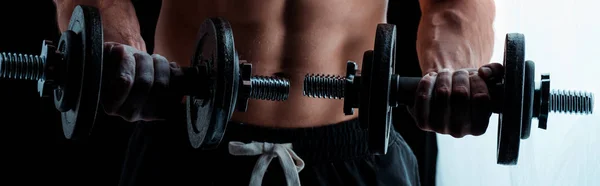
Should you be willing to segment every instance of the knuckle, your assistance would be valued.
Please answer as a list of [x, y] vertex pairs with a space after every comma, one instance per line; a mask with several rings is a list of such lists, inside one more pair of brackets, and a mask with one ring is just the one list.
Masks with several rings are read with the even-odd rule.
[[129, 68], [134, 67], [135, 67], [135, 60], [132, 55], [128, 52], [126, 46], [122, 44], [118, 44], [114, 46], [112, 50], [114, 58], [113, 59], [116, 63], [120, 63], [121, 66], [125, 66]]
[[116, 84], [121, 86], [124, 87], [131, 87], [133, 85], [134, 81], [134, 80], [131, 74], [129, 73], [121, 73], [115, 81]]
[[167, 63], [167, 61], [165, 57], [161, 55], [157, 54], [152, 54], [151, 56], [154, 61], [157, 62], [163, 63]]
[[429, 95], [426, 93], [419, 93], [421, 94], [417, 94], [415, 100], [416, 98], [417, 103], [423, 103], [429, 99]]
[[177, 68], [180, 66], [175, 62], [169, 62], [169, 67], [172, 68]]
[[138, 70], [140, 67], [145, 68], [153, 65], [153, 61], [151, 57], [147, 54], [139, 53], [134, 53], [132, 56], [132, 58], [134, 62], [134, 69]]
[[156, 79], [155, 80], [153, 86], [157, 87], [158, 88], [166, 88], [168, 86], [169, 82], [169, 78], [167, 77], [160, 77]]
[[491, 98], [489, 94], [487, 93], [476, 93], [472, 95], [472, 99], [475, 101], [480, 102], [486, 102], [490, 100]]
[[465, 86], [464, 85], [461, 85], [453, 87], [453, 90], [452, 95], [454, 95], [462, 97], [468, 97], [469, 93], [469, 89]]
[[499, 71], [503, 70], [504, 66], [502, 64], [498, 63], [491, 63], [487, 64], [487, 68], [488, 67], [492, 68], [492, 70], [496, 70]]
[[441, 86], [437, 88], [436, 89], [436, 96], [443, 97], [449, 97], [451, 95], [451, 91], [450, 90], [447, 86], [443, 85], [444, 86]]
[[104, 46], [103, 44], [104, 50], [103, 49], [104, 55], [108, 55], [112, 54], [113, 50], [114, 47], [116, 43], [112, 42], [104, 42]]
[[469, 70], [465, 69], [461, 69], [453, 72], [454, 76], [465, 76], [469, 75]]
[[135, 89], [139, 89], [146, 90], [150, 89], [153, 86], [154, 82], [154, 78], [149, 74], [140, 74], [140, 75], [136, 77], [135, 84]]
[[151, 87], [153, 85], [154, 79], [153, 75], [149, 73], [142, 73], [137, 76], [135, 82], [136, 86], [147, 87]]
[[135, 58], [138, 63], [148, 63], [153, 61], [152, 58], [149, 54], [141, 52], [138, 52], [133, 54]]
[[435, 80], [434, 79], [432, 76], [425, 76], [420, 82], [421, 86], [424, 87], [431, 87], [434, 83]]
[[130, 56], [125, 45], [121, 44], [115, 44], [114, 46], [113, 44], [112, 51], [113, 55], [119, 58], [120, 59], [130, 59]]
[[125, 45], [118, 43], [112, 43], [112, 49], [111, 51], [115, 53], [125, 53], [126, 51], [126, 49]]
[[469, 78], [475, 78], [479, 77], [479, 75], [478, 71], [469, 71], [468, 74]]

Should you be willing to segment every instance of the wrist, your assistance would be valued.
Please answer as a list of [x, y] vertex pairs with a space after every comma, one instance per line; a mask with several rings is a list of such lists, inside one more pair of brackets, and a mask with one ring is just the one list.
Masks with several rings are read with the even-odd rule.
[[478, 65], [475, 58], [478, 58], [476, 53], [477, 51], [473, 48], [472, 43], [469, 38], [464, 36], [462, 32], [456, 32], [454, 28], [430, 26], [428, 27], [422, 26], [420, 29], [417, 41], [417, 52], [421, 69], [423, 74], [426, 74], [430, 72], [436, 72], [443, 69], [451, 69], [474, 68]]
[[103, 36], [104, 34], [104, 42], [113, 42], [122, 44], [127, 45], [133, 47], [138, 50], [146, 52], [146, 47], [144, 39], [140, 36], [142, 35], [137, 32], [133, 31], [133, 32], [128, 29], [119, 29], [118, 26], [120, 25], [104, 24], [106, 25], [103, 30], [104, 31]]
[[493, 22], [479, 16], [471, 11], [465, 11], [465, 9], [451, 8], [440, 8], [430, 9], [430, 10], [423, 14], [420, 21], [417, 37], [417, 50], [420, 66], [423, 73], [436, 72], [442, 69], [453, 69], [476, 68], [488, 63], [492, 56], [494, 37]]

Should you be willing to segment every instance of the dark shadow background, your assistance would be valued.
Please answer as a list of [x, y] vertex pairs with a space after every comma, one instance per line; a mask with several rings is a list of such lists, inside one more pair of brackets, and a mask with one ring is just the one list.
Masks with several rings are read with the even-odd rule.
[[[100, 115], [99, 123], [103, 124], [87, 144], [76, 144], [63, 137], [59, 116], [50, 99], [40, 99], [36, 89], [37, 83], [11, 80], [0, 80], [0, 172], [0, 185], [31, 185], [35, 184], [86, 185], [117, 185], [128, 141], [134, 126], [119, 119]], [[19, 1], [2, 1], [0, 8], [0, 52], [16, 52], [32, 54], [40, 54], [42, 39], [58, 41], [59, 35], [55, 17], [55, 8], [51, 0], [21, 0]], [[388, 16], [388, 22], [398, 25], [397, 61], [396, 68], [398, 73], [404, 76], [421, 76], [416, 53], [416, 34], [420, 13], [418, 0], [409, 1], [391, 0]], [[403, 107], [394, 111], [394, 124], [411, 147], [419, 162], [422, 185], [435, 185], [435, 165], [437, 154], [435, 135], [419, 130]], [[154, 29], [160, 8], [160, 0], [133, 0], [142, 29], [142, 35], [146, 41], [148, 51], [154, 50], [153, 41]]]

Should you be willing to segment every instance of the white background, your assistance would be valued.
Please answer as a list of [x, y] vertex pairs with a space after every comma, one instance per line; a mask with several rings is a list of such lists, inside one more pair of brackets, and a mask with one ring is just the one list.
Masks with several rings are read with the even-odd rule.
[[465, 186], [469, 185], [502, 186], [520, 185], [563, 186], [583, 186], [600, 185], [600, 107], [600, 58], [600, 0], [496, 0], [497, 11], [495, 24], [496, 38], [492, 62], [502, 63], [505, 33], [518, 32], [525, 34], [526, 48], [526, 58], [536, 63], [536, 81], [539, 81], [541, 73], [550, 73], [552, 89], [584, 90], [595, 94], [594, 115], [572, 115], [552, 113], [549, 115], [548, 130], [537, 129], [537, 121], [533, 119], [531, 135], [529, 139], [521, 141], [519, 160], [517, 166], [496, 165], [497, 123], [498, 119], [495, 113], [490, 119], [490, 124], [486, 133], [478, 137], [469, 136], [459, 139], [446, 135], [438, 135], [439, 154], [436, 181], [439, 186], [454, 185]]

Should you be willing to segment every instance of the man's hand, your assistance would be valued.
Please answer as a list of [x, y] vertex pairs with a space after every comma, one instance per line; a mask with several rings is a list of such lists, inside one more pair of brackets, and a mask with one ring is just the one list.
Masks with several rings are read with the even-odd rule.
[[419, 83], [416, 93], [415, 103], [411, 111], [419, 127], [424, 130], [446, 134], [459, 138], [469, 134], [477, 136], [482, 134], [486, 131], [492, 111], [492, 103], [487, 84], [493, 84], [497, 82], [502, 78], [504, 70], [502, 65], [497, 63], [490, 63], [478, 69], [462, 69], [458, 70], [444, 69], [437, 72], [431, 72], [425, 75]]
[[494, 42], [493, 22], [495, 15], [495, 5], [493, 0], [466, 0], [446, 1], [420, 0], [422, 12], [417, 38], [417, 52], [423, 76], [416, 93], [415, 106], [410, 110], [419, 127], [424, 130], [460, 137], [467, 135], [481, 135], [486, 131], [491, 113], [491, 99], [486, 84], [499, 80], [503, 72], [503, 67], [499, 64], [494, 63], [490, 64]]
[[169, 95], [168, 89], [171, 73], [174, 68], [175, 63], [169, 63], [166, 58], [156, 54], [150, 55], [131, 46], [110, 42], [106, 42], [104, 46], [104, 70], [106, 77], [103, 77], [104, 84], [101, 102], [107, 114], [115, 116], [119, 116], [130, 122], [142, 120], [147, 121], [163, 119], [168, 112], [180, 99], [173, 95]]

